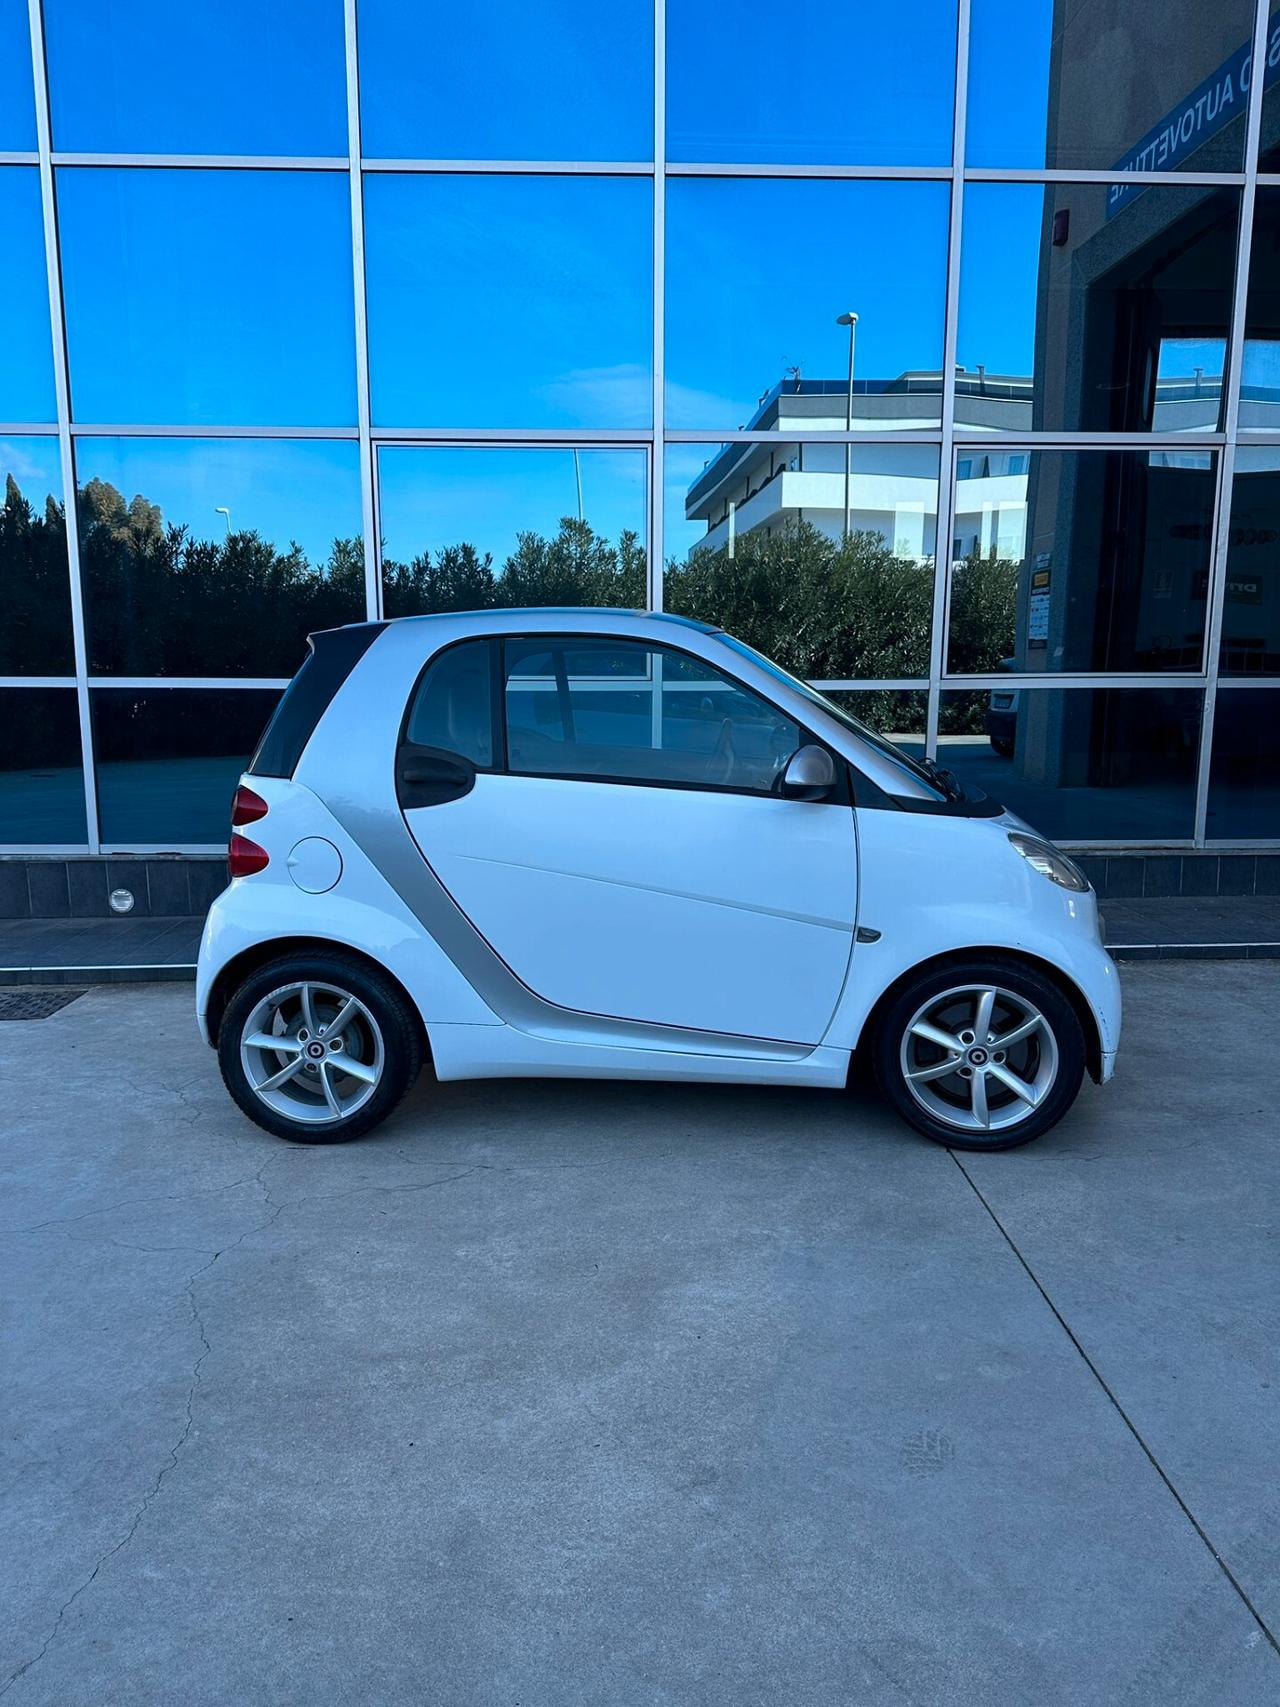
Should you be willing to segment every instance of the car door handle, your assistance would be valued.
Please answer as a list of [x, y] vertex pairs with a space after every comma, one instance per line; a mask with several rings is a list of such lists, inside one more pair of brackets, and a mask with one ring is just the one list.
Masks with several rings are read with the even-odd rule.
[[476, 772], [474, 766], [460, 756], [437, 750], [410, 749], [401, 753], [397, 766], [397, 791], [402, 807], [418, 807], [439, 804], [461, 797], [470, 791], [474, 784]]

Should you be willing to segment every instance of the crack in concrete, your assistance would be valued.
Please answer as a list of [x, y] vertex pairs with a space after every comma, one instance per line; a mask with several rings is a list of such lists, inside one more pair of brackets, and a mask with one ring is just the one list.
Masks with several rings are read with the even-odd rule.
[[[254, 1174], [242, 1176], [224, 1184], [190, 1192], [151, 1194], [123, 1200], [68, 1217], [53, 1217], [31, 1224], [0, 1228], [0, 1236], [18, 1236], [54, 1228], [71, 1226], [83, 1221], [116, 1213], [127, 1208], [158, 1203], [180, 1203], [231, 1191], [251, 1181], [260, 1183], [262, 1170]], [[396, 1159], [410, 1166], [464, 1166], [466, 1173], [489, 1171], [501, 1174], [578, 1171], [616, 1165], [617, 1156], [607, 1156], [582, 1162], [552, 1162], [520, 1161], [504, 1164], [480, 1162], [461, 1164], [459, 1159], [401, 1154]], [[646, 1155], [646, 1160], [664, 1160], [678, 1153], [676, 1149], [667, 1149], [655, 1155]], [[308, 1196], [284, 1207], [295, 1207], [315, 1199]], [[369, 1187], [352, 1189], [398, 1189]], [[342, 1196], [348, 1192], [321, 1195]], [[269, 1166], [273, 1156], [263, 1167]], [[748, 1150], [741, 1154], [754, 1154]]]
[[[202, 1255], [209, 1256], [213, 1254], [208, 1247], [196, 1247], [184, 1245], [164, 1246], [155, 1246], [143, 1245], [115, 1238], [107, 1238], [105, 1242], [113, 1248], [128, 1250], [144, 1254], [181, 1254], [189, 1256]], [[90, 1247], [94, 1241], [87, 1239], [74, 1239], [74, 1242]]]
[[40, 1650], [14, 1670], [0, 1688], [0, 1698], [42, 1661], [58, 1638], [70, 1609], [92, 1585], [104, 1567], [131, 1543], [152, 1504], [159, 1495], [166, 1478], [174, 1470], [193, 1429], [196, 1395], [201, 1383], [204, 1364], [213, 1351], [195, 1292], [197, 1282], [224, 1256], [237, 1250], [249, 1236], [272, 1229], [288, 1204], [274, 1202], [264, 1174], [274, 1158], [269, 1158], [257, 1172], [236, 1184], [256, 1183], [263, 1191], [263, 1206], [271, 1210], [267, 1218], [248, 1228], [227, 1246], [216, 1251], [188, 1277], [182, 1288], [202, 1348], [191, 1370], [181, 1430], [149, 1490], [145, 1493], [122, 1538], [105, 1551], [96, 1561], [92, 1570], [63, 1603]]
[[179, 1203], [228, 1192], [249, 1183], [261, 1183], [261, 1174], [275, 1157], [271, 1156], [258, 1173], [245, 1175], [220, 1185], [182, 1193], [150, 1194], [117, 1202], [68, 1217], [55, 1217], [24, 1226], [0, 1228], [0, 1235], [23, 1235], [50, 1228], [70, 1226], [86, 1220], [115, 1213], [126, 1208], [164, 1202]]
[[296, 1199], [280, 1208], [298, 1209], [312, 1203], [332, 1201], [366, 1193], [395, 1194], [426, 1191], [464, 1179], [486, 1168], [484, 1164], [478, 1164], [458, 1172], [425, 1182], [410, 1182], [394, 1185], [378, 1185], [372, 1184], [353, 1186], [336, 1192], [313, 1194]]

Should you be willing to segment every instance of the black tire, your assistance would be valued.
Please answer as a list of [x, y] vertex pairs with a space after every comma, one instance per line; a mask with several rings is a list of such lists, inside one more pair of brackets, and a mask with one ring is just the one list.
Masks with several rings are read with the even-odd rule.
[[[971, 1151], [1001, 1151], [1024, 1145], [1051, 1129], [1073, 1105], [1083, 1079], [1086, 1051], [1080, 1020], [1070, 1000], [1050, 978], [1020, 962], [993, 955], [953, 963], [916, 975], [900, 987], [878, 1015], [870, 1049], [876, 1082], [887, 1102], [922, 1135], [950, 1149]], [[1057, 1047], [1057, 1072], [1039, 1104], [1013, 1126], [979, 1135], [935, 1117], [918, 1101], [905, 1080], [902, 1058], [903, 1037], [917, 1012], [932, 999], [969, 985], [992, 985], [1023, 998], [1038, 1010]]]
[[[424, 1040], [420, 1019], [398, 986], [388, 977], [354, 958], [337, 951], [287, 955], [256, 970], [237, 988], [228, 1003], [219, 1028], [218, 1055], [223, 1079], [234, 1101], [252, 1121], [277, 1137], [303, 1144], [335, 1144], [359, 1138], [375, 1127], [396, 1107], [418, 1076], [424, 1056]], [[260, 1002], [277, 990], [296, 981], [336, 987], [358, 998], [378, 1025], [383, 1048], [382, 1072], [371, 1096], [347, 1116], [318, 1124], [292, 1118], [267, 1105], [249, 1082], [240, 1050], [246, 1022]]]

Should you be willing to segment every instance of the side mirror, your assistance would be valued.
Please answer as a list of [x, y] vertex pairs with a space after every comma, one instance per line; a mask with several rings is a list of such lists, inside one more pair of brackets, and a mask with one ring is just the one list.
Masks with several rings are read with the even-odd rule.
[[809, 802], [821, 801], [830, 793], [836, 782], [835, 766], [830, 751], [816, 744], [807, 744], [796, 751], [788, 762], [782, 776], [780, 792], [786, 797]]

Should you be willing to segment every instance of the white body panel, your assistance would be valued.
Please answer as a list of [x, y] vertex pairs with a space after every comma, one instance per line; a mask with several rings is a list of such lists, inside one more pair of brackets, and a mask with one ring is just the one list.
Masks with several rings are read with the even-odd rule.
[[1009, 815], [999, 818], [943, 819], [906, 812], [861, 810], [856, 814], [861, 875], [859, 924], [882, 933], [879, 941], [858, 947], [855, 977], [850, 980], [828, 1039], [856, 1049], [867, 1018], [883, 990], [910, 969], [942, 953], [996, 949], [1031, 955], [1066, 974], [1084, 996], [1098, 1026], [1101, 1051], [1113, 1055], [1119, 1041], [1121, 1006], [1118, 972], [1101, 941], [1095, 892], [1073, 893], [1045, 879], [1008, 845], [1008, 830], [1025, 825]]
[[[839, 1086], [877, 1000], [903, 973], [949, 951], [1012, 950], [1054, 967], [1078, 989], [1095, 1020], [1102, 1078], [1109, 1077], [1121, 1030], [1118, 975], [1100, 940], [1095, 896], [1064, 890], [1035, 871], [1008, 843], [1014, 819], [884, 807], [853, 808], [707, 790], [482, 774], [462, 798], [402, 815], [394, 791], [395, 750], [404, 709], [425, 661], [446, 644], [518, 622], [520, 632], [605, 632], [670, 645], [707, 659], [807, 725], [876, 785], [917, 805], [930, 796], [882, 755], [713, 634], [631, 612], [551, 611], [406, 619], [381, 632], [320, 719], [290, 780], [247, 776], [271, 810], [244, 832], [271, 854], [267, 870], [234, 882], [212, 906], [201, 947], [196, 1002], [205, 1038], [211, 993], [237, 958], [286, 938], [309, 938], [364, 953], [398, 979], [422, 1016], [440, 1078], [527, 1075], [696, 1079]], [[299, 887], [312, 866], [289, 856], [305, 838], [323, 838], [339, 852], [341, 872], [323, 894]], [[852, 948], [854, 926], [880, 935]]]
[[817, 1044], [828, 1029], [848, 968], [856, 910], [856, 861], [851, 809], [768, 797], [521, 776], [481, 775], [464, 798], [406, 813], [417, 842], [449, 893], [520, 979], [547, 1001], [584, 1012], [754, 1037]]
[[[437, 1022], [497, 1026], [500, 1022], [360, 850], [312, 792], [296, 783], [255, 776], [246, 780], [271, 807], [267, 816], [244, 831], [271, 853], [271, 863], [264, 872], [233, 881], [211, 906], [204, 929], [197, 968], [197, 1019], [205, 1040], [210, 989], [220, 969], [246, 951], [278, 939], [304, 936], [366, 953], [393, 973], [409, 992], [428, 1026]], [[304, 837], [322, 836], [340, 850], [343, 870], [335, 886], [326, 893], [310, 893], [297, 885], [288, 865], [291, 850]]]

